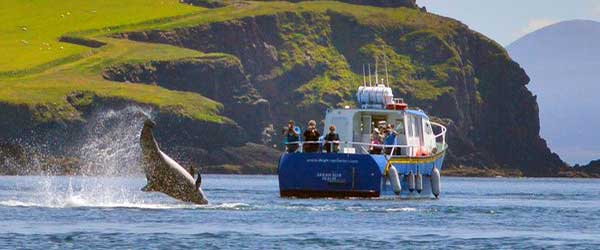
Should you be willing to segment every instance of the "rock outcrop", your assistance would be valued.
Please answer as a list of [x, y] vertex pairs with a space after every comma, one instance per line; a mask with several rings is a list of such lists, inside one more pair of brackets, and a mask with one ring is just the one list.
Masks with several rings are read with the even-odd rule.
[[[223, 114], [232, 119], [245, 130], [243, 134], [235, 135], [245, 141], [252, 141], [257, 142], [261, 140], [263, 130], [271, 125], [270, 103], [263, 99], [248, 79], [241, 64], [237, 58], [229, 56], [212, 58], [201, 58], [171, 61], [157, 61], [140, 64], [130, 64], [114, 66], [105, 69], [103, 73], [104, 78], [114, 81], [125, 82], [153, 84], [172, 90], [195, 92], [219, 102], [225, 104]], [[224, 131], [223, 136], [229, 138], [231, 133]], [[218, 134], [210, 134], [210, 138], [216, 137]]]

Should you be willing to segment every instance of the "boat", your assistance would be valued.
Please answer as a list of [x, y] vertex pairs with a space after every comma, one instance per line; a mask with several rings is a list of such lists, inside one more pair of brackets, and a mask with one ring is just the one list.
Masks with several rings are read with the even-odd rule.
[[[368, 82], [363, 68], [363, 82], [356, 94], [357, 108], [346, 107], [326, 110], [323, 135], [327, 133], [330, 126], [334, 125], [339, 136], [339, 141], [329, 142], [330, 146], [338, 149], [337, 153], [326, 153], [322, 136], [318, 141], [300, 141], [286, 142], [286, 147], [294, 146], [295, 151], [282, 153], [278, 165], [278, 178], [281, 197], [318, 198], [382, 197], [382, 196], [426, 198], [439, 198], [441, 191], [441, 173], [445, 154], [448, 147], [446, 143], [446, 127], [433, 121], [424, 111], [411, 107], [400, 98], [395, 98], [387, 80], [387, 66], [385, 79], [378, 80], [377, 68], [375, 72], [375, 83], [372, 79], [369, 65]], [[396, 139], [394, 143], [382, 144], [372, 141], [373, 131], [389, 124], [395, 125]], [[305, 144], [317, 144], [320, 149], [311, 153], [303, 150]]]

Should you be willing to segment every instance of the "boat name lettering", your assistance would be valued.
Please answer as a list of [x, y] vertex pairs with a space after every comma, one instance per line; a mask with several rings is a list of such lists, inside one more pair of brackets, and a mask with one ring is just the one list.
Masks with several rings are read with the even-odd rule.
[[342, 176], [342, 174], [338, 172], [332, 172], [328, 173], [324, 172], [318, 172], [316, 175], [316, 177], [321, 179], [322, 181], [333, 182], [340, 181], [340, 179]]
[[311, 163], [345, 163], [354, 164], [358, 164], [358, 160], [354, 160], [338, 159], [307, 159], [306, 162]]

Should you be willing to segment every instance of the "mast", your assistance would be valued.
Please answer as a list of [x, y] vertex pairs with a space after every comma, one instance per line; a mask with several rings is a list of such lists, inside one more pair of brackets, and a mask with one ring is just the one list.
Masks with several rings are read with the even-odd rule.
[[387, 66], [387, 57], [385, 53], [385, 49], [384, 52], [384, 60], [385, 70], [386, 84], [388, 88], [390, 86], [389, 83], [388, 71]]
[[372, 85], [371, 75], [370, 64], [368, 64], [368, 68], [369, 78], [369, 86], [373, 86]]
[[365, 66], [363, 63], [362, 67], [363, 79], [363, 86], [367, 87], [366, 86], [366, 79], [365, 70]]
[[380, 85], [379, 84], [378, 73], [378, 59], [376, 56], [375, 60], [376, 60], [375, 70], [376, 86]]

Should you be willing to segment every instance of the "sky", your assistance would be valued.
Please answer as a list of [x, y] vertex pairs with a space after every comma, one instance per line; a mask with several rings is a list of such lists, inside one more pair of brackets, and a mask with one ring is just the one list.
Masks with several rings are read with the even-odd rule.
[[557, 22], [576, 19], [583, 19], [600, 21], [600, 0], [496, 0], [492, 1], [488, 0], [417, 0], [418, 6], [425, 6], [429, 12], [456, 19], [466, 24], [471, 28], [491, 38], [504, 46], [506, 46], [526, 34]]

